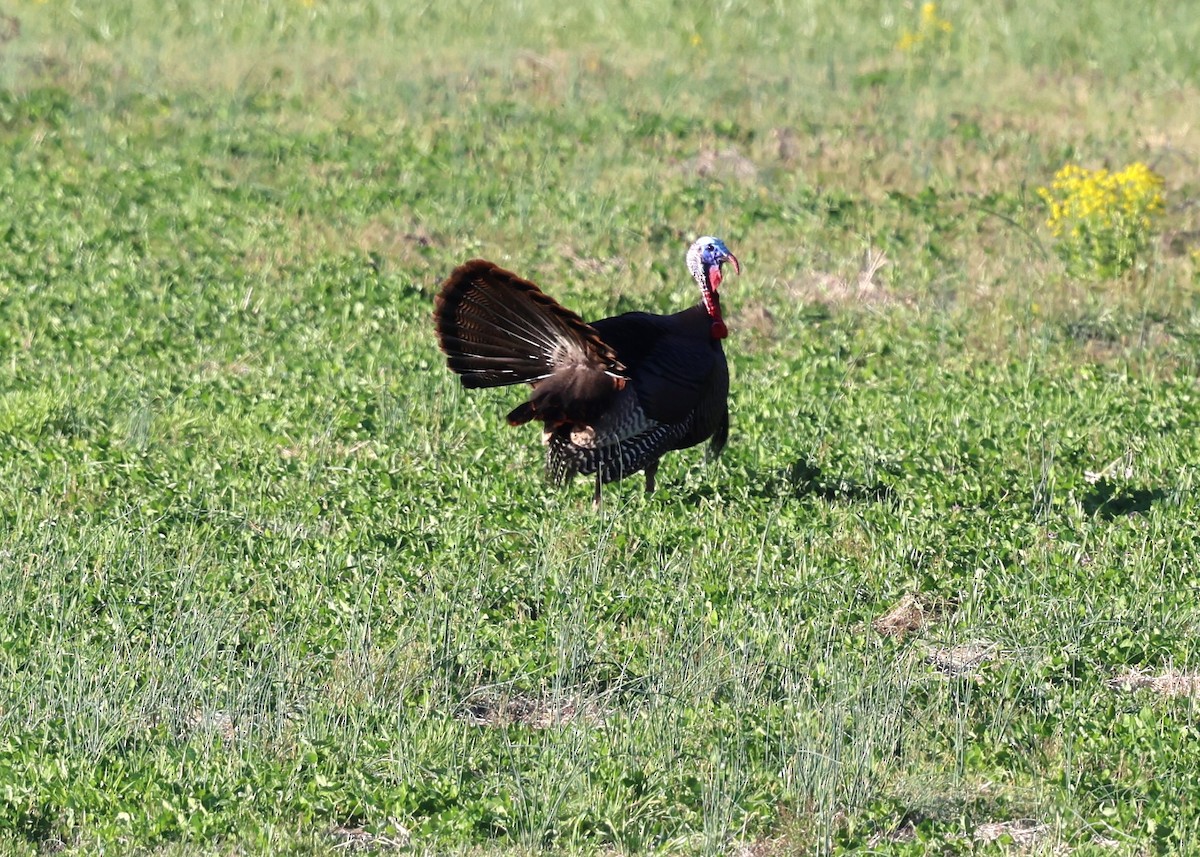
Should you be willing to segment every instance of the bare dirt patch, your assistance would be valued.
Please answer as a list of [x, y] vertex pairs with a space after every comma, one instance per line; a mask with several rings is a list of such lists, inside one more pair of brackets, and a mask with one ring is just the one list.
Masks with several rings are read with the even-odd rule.
[[17, 38], [21, 33], [21, 26], [20, 19], [15, 16], [5, 15], [0, 15], [0, 44], [5, 44]]
[[570, 263], [573, 269], [582, 274], [593, 276], [613, 276], [629, 268], [629, 263], [625, 258], [618, 256], [607, 258], [599, 258], [581, 253], [572, 246], [564, 244], [561, 248], [562, 256]]
[[378, 267], [382, 259], [393, 261], [403, 268], [411, 268], [421, 263], [427, 250], [444, 245], [443, 238], [427, 229], [424, 225], [417, 222], [392, 223], [376, 220], [364, 224], [356, 230], [339, 236], [343, 243], [355, 247], [366, 255], [373, 265]]

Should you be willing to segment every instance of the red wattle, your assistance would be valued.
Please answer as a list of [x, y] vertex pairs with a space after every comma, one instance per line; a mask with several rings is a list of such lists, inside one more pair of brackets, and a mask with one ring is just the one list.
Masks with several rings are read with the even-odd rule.
[[728, 335], [728, 330], [724, 322], [720, 319], [711, 321], [710, 334], [712, 338], [718, 340], [726, 338]]

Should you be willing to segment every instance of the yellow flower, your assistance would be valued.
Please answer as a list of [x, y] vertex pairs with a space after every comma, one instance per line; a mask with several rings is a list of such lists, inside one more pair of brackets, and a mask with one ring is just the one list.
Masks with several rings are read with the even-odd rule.
[[904, 52], [910, 52], [922, 41], [922, 37], [917, 33], [908, 30], [904, 30], [896, 46], [897, 50]]
[[952, 31], [953, 26], [949, 21], [938, 16], [936, 3], [931, 2], [927, 2], [922, 6], [921, 13], [921, 25], [922, 29], [933, 30], [937, 30], [948, 33]]
[[925, 2], [921, 7], [917, 30], [903, 29], [895, 48], [902, 52], [909, 53], [913, 52], [923, 44], [932, 44], [948, 36], [954, 30], [951, 22], [939, 16], [936, 3], [932, 2]]
[[1055, 174], [1049, 187], [1040, 187], [1035, 192], [1048, 209], [1047, 228], [1058, 241], [1057, 250], [1072, 267], [1108, 274], [1120, 272], [1131, 266], [1136, 256], [1149, 242], [1149, 234], [1155, 219], [1163, 211], [1162, 178], [1140, 162], [1136, 162], [1115, 173], [1103, 168], [1091, 171], [1074, 164], [1065, 165]]

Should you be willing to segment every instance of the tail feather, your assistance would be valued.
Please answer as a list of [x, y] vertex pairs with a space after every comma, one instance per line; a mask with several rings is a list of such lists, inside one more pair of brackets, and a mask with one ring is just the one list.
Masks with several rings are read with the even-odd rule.
[[444, 283], [436, 299], [434, 314], [439, 344], [448, 357], [449, 368], [459, 374], [465, 387], [486, 387], [543, 381], [566, 367], [621, 377], [625, 370], [613, 350], [590, 325], [539, 290], [536, 285], [484, 260], [473, 260], [457, 268]]

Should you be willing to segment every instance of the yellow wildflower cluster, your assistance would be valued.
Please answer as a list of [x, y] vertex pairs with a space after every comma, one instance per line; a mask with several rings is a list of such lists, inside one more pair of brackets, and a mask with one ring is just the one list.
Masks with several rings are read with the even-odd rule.
[[1131, 267], [1140, 251], [1146, 247], [1155, 218], [1163, 211], [1163, 179], [1143, 163], [1136, 162], [1116, 173], [1105, 169], [1089, 170], [1069, 163], [1056, 173], [1050, 186], [1038, 188], [1037, 193], [1050, 210], [1046, 225], [1058, 242], [1059, 253], [1076, 270], [1088, 269], [1105, 274], [1119, 273]]
[[1060, 237], [1070, 228], [1079, 228], [1081, 224], [1090, 221], [1099, 226], [1114, 226], [1118, 220], [1129, 220], [1144, 229], [1151, 227], [1151, 218], [1162, 211], [1163, 201], [1161, 191], [1163, 179], [1141, 162], [1135, 162], [1119, 172], [1111, 173], [1104, 168], [1091, 171], [1075, 165], [1065, 165], [1055, 176], [1050, 188], [1039, 188], [1038, 193], [1051, 209], [1047, 225], [1056, 237]]
[[912, 53], [922, 46], [938, 43], [946, 39], [953, 30], [952, 22], [943, 18], [938, 14], [937, 5], [933, 2], [925, 2], [921, 7], [920, 18], [917, 30], [903, 30], [901, 36], [896, 45], [897, 50], [907, 53]]

